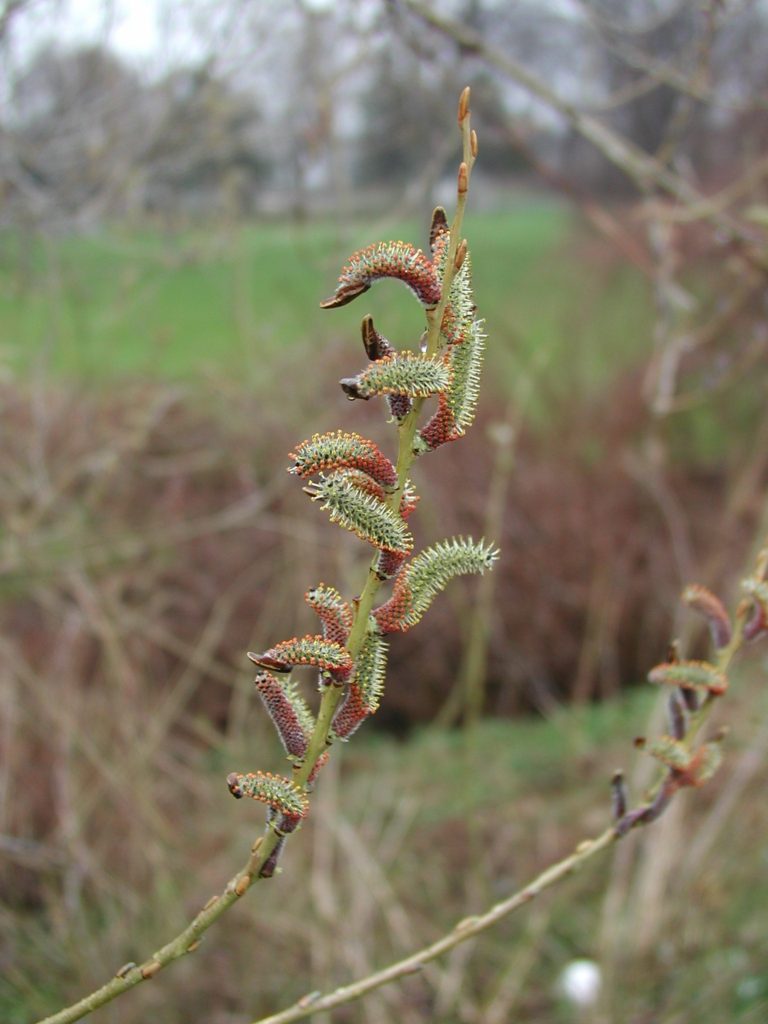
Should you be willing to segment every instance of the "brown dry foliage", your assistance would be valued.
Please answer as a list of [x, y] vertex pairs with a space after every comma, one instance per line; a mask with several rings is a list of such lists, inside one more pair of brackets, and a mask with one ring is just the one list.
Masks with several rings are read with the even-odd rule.
[[[287, 452], [298, 437], [269, 406], [229, 397], [226, 418], [169, 386], [127, 388], [118, 395], [77, 394], [62, 384], [38, 394], [9, 389], [2, 395], [0, 512], [7, 527], [2, 546], [2, 702], [5, 722], [1, 831], [34, 844], [9, 861], [0, 884], [17, 905], [40, 899], [40, 868], [60, 850], [75, 850], [90, 815], [99, 814], [100, 863], [117, 860], [133, 884], [149, 883], [153, 870], [151, 850], [126, 861], [120, 822], [138, 814], [134, 793], [160, 773], [182, 771], [189, 742], [207, 749], [256, 725], [244, 651], [314, 626], [300, 595], [321, 578], [344, 587], [360, 576], [347, 563], [358, 547], [312, 511], [285, 470]], [[669, 620], [682, 580], [664, 502], [631, 471], [631, 458], [646, 425], [634, 378], [588, 409], [566, 411], [552, 435], [521, 438], [500, 543], [504, 556], [497, 569], [488, 678], [489, 710], [503, 714], [608, 694], [622, 685], [641, 680], [669, 640]], [[430, 613], [430, 628], [392, 639], [388, 695], [376, 722], [393, 729], [432, 719], [451, 691], [463, 645], [455, 613], [473, 600], [471, 584], [441, 598]], [[485, 432], [500, 410], [491, 400], [479, 425], [461, 442], [437, 454], [418, 482], [424, 501], [414, 521], [418, 545], [452, 533], [483, 534], [489, 470]], [[739, 556], [723, 544], [723, 475], [681, 467], [663, 481], [678, 506], [696, 510], [681, 526], [700, 563], [717, 547], [737, 566]], [[88, 807], [73, 809], [74, 793], [85, 793]], [[354, 427], [374, 412], [359, 404]]]

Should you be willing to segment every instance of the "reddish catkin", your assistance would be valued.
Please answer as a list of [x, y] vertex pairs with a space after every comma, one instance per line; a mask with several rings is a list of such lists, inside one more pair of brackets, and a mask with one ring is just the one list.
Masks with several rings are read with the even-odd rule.
[[403, 570], [396, 578], [391, 597], [382, 605], [372, 613], [377, 626], [384, 634], [405, 630], [404, 622], [411, 603], [412, 592], [407, 580], [407, 576]]
[[433, 450], [444, 444], [457, 439], [460, 435], [455, 428], [455, 419], [445, 395], [441, 394], [438, 398], [438, 405], [436, 411], [423, 429], [419, 431], [418, 438], [428, 450]]
[[[283, 683], [266, 670], [256, 675], [255, 684], [257, 691], [289, 757], [300, 759], [304, 757], [307, 749], [309, 737], [307, 729], [311, 727], [311, 713], [299, 695], [285, 689]], [[295, 705], [300, 701], [300, 707]]]
[[305, 599], [321, 620], [324, 638], [342, 646], [346, 644], [353, 622], [353, 610], [351, 605], [343, 599], [337, 589], [322, 583], [306, 592]]
[[[376, 569], [377, 574], [381, 580], [394, 578], [397, 574], [407, 558], [408, 553], [389, 551], [382, 551], [379, 557]], [[409, 481], [407, 481], [400, 504], [399, 513], [405, 522], [415, 509], [420, 499], [413, 489]]]
[[343, 699], [336, 711], [332, 723], [332, 729], [335, 736], [342, 740], [348, 739], [357, 729], [369, 714], [369, 710], [364, 700], [361, 689], [356, 683], [352, 683], [347, 689]]
[[697, 584], [690, 584], [683, 591], [682, 600], [689, 607], [704, 617], [709, 627], [713, 642], [717, 648], [723, 648], [729, 643], [732, 635], [732, 629], [729, 616], [721, 600], [704, 586]]
[[369, 289], [376, 280], [387, 278], [399, 280], [410, 289], [424, 306], [433, 307], [439, 302], [441, 290], [435, 267], [422, 250], [402, 241], [376, 243], [354, 253], [342, 270], [333, 296], [321, 303], [322, 308], [335, 308], [345, 305]]
[[303, 441], [289, 457], [294, 461], [288, 471], [304, 479], [319, 473], [348, 468], [361, 471], [386, 488], [393, 488], [397, 482], [395, 467], [374, 442], [355, 433], [338, 430], [314, 435], [311, 439]]
[[318, 758], [308, 778], [307, 782], [308, 786], [312, 786], [314, 783], [319, 773], [327, 763], [330, 757], [330, 751], [324, 751]]

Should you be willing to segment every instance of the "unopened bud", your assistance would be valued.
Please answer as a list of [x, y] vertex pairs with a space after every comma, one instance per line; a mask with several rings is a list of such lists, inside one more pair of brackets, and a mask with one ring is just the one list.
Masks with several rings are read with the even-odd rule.
[[458, 123], [461, 125], [469, 112], [470, 97], [471, 91], [469, 86], [466, 86], [461, 93], [458, 106]]
[[644, 808], [639, 818], [640, 824], [648, 824], [658, 819], [666, 809], [669, 804], [674, 793], [674, 788], [669, 785], [664, 785], [654, 798], [651, 804]]
[[443, 207], [438, 206], [433, 210], [429, 237], [430, 247], [433, 253], [437, 239], [444, 233], [449, 230], [446, 212]]
[[467, 254], [467, 242], [465, 238], [458, 246], [454, 262], [455, 269], [458, 271], [462, 266]]
[[339, 381], [341, 387], [348, 399], [353, 400], [362, 399], [367, 401], [369, 396], [361, 395], [359, 388], [359, 382], [357, 378], [344, 378]]
[[227, 785], [232, 795], [237, 799], [241, 799], [244, 795], [240, 786], [240, 777], [238, 773], [232, 772], [227, 777]]
[[[247, 656], [254, 664], [271, 672], [280, 673], [285, 673], [290, 672], [291, 665], [275, 657], [268, 652], [261, 653], [253, 652], [247, 652]], [[304, 488], [302, 489], [308, 493], [315, 494]]]
[[676, 692], [670, 694], [667, 707], [669, 730], [671, 736], [678, 740], [682, 740], [686, 732], [686, 726], [685, 715], [683, 705]]
[[683, 687], [680, 687], [678, 692], [688, 712], [693, 713], [697, 711], [699, 707], [699, 702], [698, 693], [694, 690]]
[[622, 771], [619, 770], [615, 772], [611, 781], [612, 807], [613, 818], [617, 821], [622, 818], [627, 813], [628, 801], [628, 795], [626, 785]]
[[242, 897], [251, 885], [251, 878], [246, 874], [240, 876], [235, 885], [234, 890], [237, 896]]
[[367, 314], [362, 320], [361, 325], [361, 333], [364, 347], [369, 359], [373, 361], [380, 359], [388, 355], [393, 354], [394, 350], [391, 344], [380, 333], [375, 327], [371, 315]]
[[461, 195], [465, 194], [468, 190], [468, 168], [466, 163], [462, 162], [459, 167], [458, 176], [458, 194]]
[[476, 131], [473, 129], [470, 134], [470, 150], [473, 158], [477, 159], [478, 151], [478, 139]]

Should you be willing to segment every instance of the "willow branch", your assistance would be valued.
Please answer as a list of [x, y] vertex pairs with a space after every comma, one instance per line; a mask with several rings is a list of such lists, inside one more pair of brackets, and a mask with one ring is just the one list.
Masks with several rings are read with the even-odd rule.
[[[210, 898], [196, 916], [176, 937], [153, 953], [142, 964], [130, 963], [124, 965], [110, 981], [74, 1004], [42, 1020], [37, 1024], [71, 1024], [143, 982], [155, 977], [163, 968], [198, 948], [202, 936], [260, 877], [261, 871], [281, 838], [273, 828], [253, 843], [248, 859], [240, 871], [231, 878], [223, 890]], [[464, 175], [460, 170], [456, 212], [451, 227], [451, 249], [437, 309], [439, 316], [430, 320], [429, 329], [436, 336], [434, 352], [439, 340], [439, 330], [455, 271], [454, 263], [467, 195], [469, 176], [476, 152], [476, 139], [472, 140], [469, 109], [469, 88], [462, 93], [459, 109], [459, 123], [463, 137]], [[330, 734], [334, 713], [343, 695], [343, 686], [330, 685], [324, 688], [316, 720], [303, 761], [294, 769], [293, 782], [305, 788], [318, 760], [330, 744]], [[387, 500], [392, 509], [398, 509], [409, 471], [414, 459], [414, 443], [418, 422], [417, 414], [423, 403], [416, 399], [413, 409], [398, 429], [397, 486]], [[351, 632], [346, 647], [354, 661], [360, 654], [374, 600], [381, 583], [375, 570], [378, 554], [370, 565], [362, 591], [356, 602]]]

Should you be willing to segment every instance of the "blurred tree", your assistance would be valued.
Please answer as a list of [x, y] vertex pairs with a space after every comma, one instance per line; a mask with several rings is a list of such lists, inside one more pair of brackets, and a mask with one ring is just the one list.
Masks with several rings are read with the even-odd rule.
[[355, 169], [357, 183], [369, 185], [384, 184], [398, 187], [418, 174], [419, 167], [435, 149], [440, 147], [440, 141], [445, 135], [445, 105], [442, 98], [446, 91], [445, 74], [424, 65], [419, 56], [406, 50], [397, 51], [387, 47], [379, 53], [368, 85], [363, 92], [360, 101], [363, 118]]
[[14, 84], [11, 99], [12, 116], [8, 136], [15, 157], [16, 197], [21, 200], [34, 196], [38, 212], [50, 218], [77, 215], [87, 221], [96, 216], [120, 211], [128, 176], [142, 150], [146, 136], [148, 108], [147, 95], [137, 75], [116, 56], [104, 48], [88, 46], [65, 52], [48, 46], [36, 54]]
[[149, 84], [109, 49], [93, 46], [64, 51], [49, 47], [37, 52], [13, 85], [0, 175], [6, 200], [14, 214], [49, 226], [59, 221], [87, 226], [107, 218], [151, 211], [192, 214], [253, 213], [260, 189], [271, 168], [260, 144], [261, 115], [251, 97], [235, 89], [225, 78], [215, 76], [208, 62], [193, 68], [175, 68], [157, 85]]
[[193, 213], [253, 213], [257, 207], [259, 189], [269, 176], [270, 168], [260, 143], [261, 117], [251, 98], [237, 91], [224, 79], [213, 74], [208, 63], [196, 68], [182, 68], [172, 71], [154, 91], [157, 105], [163, 112], [161, 130], [157, 130], [142, 156], [145, 205], [152, 210]]

